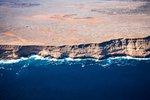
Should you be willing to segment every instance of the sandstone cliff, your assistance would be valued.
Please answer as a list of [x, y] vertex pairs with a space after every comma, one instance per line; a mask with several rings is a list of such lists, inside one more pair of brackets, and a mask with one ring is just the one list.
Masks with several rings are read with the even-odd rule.
[[142, 57], [149, 57], [150, 55], [150, 36], [145, 38], [126, 39], [117, 39], [104, 42], [100, 43], [92, 43], [86, 44], [72, 45], [54, 46], [30, 46], [4, 45], [0, 45], [0, 59], [16, 59], [22, 57], [28, 57], [31, 55], [35, 54], [43, 56], [43, 57], [58, 58], [58, 59], [70, 57], [71, 58], [88, 58], [103, 59], [109, 57], [119, 56], [123, 56]]

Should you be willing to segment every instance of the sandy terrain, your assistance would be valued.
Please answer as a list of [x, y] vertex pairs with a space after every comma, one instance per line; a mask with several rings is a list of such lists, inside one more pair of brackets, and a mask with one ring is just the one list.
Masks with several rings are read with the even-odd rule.
[[34, 0], [0, 0], [0, 44], [3, 45], [44, 45], [62, 45], [88, 43], [94, 43], [106, 41], [111, 39], [124, 38], [136, 38], [150, 36], [150, 4], [149, 0], [134, 0], [130, 1], [130, 0], [118, 1], [112, 0], [110, 1], [104, 0], [48, 0]]

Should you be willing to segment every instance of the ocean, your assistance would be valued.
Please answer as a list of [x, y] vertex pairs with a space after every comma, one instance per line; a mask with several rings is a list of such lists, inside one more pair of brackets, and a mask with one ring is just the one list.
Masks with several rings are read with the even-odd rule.
[[58, 59], [60, 60], [55, 59], [43, 58], [39, 56], [34, 55], [28, 58], [23, 58], [16, 60], [6, 60], [8, 61], [1, 60], [0, 63], [0, 100], [150, 100], [150, 58], [141, 58], [123, 57], [109, 58], [104, 60], [84, 59], [72, 59], [68, 58], [64, 59]]

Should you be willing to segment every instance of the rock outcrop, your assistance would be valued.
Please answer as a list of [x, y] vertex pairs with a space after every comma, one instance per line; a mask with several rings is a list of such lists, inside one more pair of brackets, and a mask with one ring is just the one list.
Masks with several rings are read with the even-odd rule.
[[100, 43], [92, 43], [86, 44], [72, 45], [54, 46], [28, 46], [10, 45], [0, 45], [0, 59], [17, 59], [21, 57], [28, 57], [34, 54], [36, 54], [45, 57], [56, 58], [58, 59], [71, 57], [69, 58], [88, 58], [103, 59], [109, 57], [123, 56], [142, 57], [149, 57], [150, 55], [150, 36], [145, 38], [126, 39], [117, 39], [104, 42]]

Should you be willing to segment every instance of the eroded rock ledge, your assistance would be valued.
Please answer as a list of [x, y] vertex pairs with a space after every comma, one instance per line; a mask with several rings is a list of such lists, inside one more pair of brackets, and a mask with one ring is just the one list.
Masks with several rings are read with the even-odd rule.
[[71, 58], [88, 58], [103, 59], [108, 57], [121, 56], [128, 56], [137, 57], [141, 57], [145, 58], [146, 57], [150, 57], [150, 36], [145, 38], [126, 39], [117, 39], [104, 42], [100, 43], [92, 43], [86, 44], [72, 45], [54, 46], [28, 46], [10, 45], [0, 45], [0, 59], [17, 59], [21, 57], [28, 57], [34, 54], [36, 54], [44, 57], [57, 58], [59, 59], [64, 58], [70, 57]]

